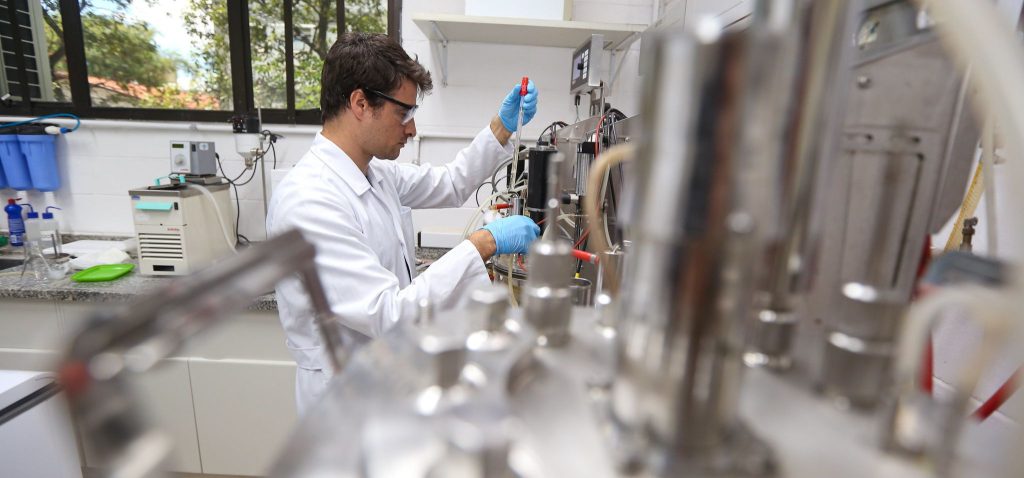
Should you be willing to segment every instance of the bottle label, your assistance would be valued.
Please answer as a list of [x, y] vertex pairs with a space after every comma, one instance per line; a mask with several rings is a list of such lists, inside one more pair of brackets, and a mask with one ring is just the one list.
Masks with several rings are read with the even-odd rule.
[[23, 220], [20, 218], [8, 218], [10, 233], [10, 242], [12, 246], [23, 246], [25, 229]]

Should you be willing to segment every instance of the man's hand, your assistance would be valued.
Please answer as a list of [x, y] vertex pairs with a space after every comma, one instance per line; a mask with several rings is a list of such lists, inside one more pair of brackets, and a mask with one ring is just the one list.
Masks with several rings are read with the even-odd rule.
[[525, 216], [515, 215], [499, 219], [490, 223], [469, 237], [470, 241], [475, 245], [485, 261], [496, 254], [513, 254], [526, 253], [531, 243], [539, 237], [540, 227], [531, 219]]
[[[519, 110], [521, 105], [523, 112], [523, 125], [529, 123], [535, 115], [537, 111], [538, 94], [535, 86], [532, 80], [529, 80], [527, 88], [527, 92], [524, 96], [520, 96], [521, 88], [521, 84], [516, 84], [501, 103], [497, 117], [502, 128], [507, 131], [509, 136], [517, 130]], [[490, 127], [503, 146], [507, 140], [503, 141], [496, 130], [493, 119]]]
[[505, 146], [511, 138], [512, 133], [504, 127], [498, 115], [495, 115], [490, 122], [490, 128], [494, 136], [502, 146]]
[[477, 249], [483, 261], [485, 262], [491, 258], [496, 252], [496, 243], [493, 236], [489, 231], [483, 230], [478, 230], [470, 235], [468, 239]]

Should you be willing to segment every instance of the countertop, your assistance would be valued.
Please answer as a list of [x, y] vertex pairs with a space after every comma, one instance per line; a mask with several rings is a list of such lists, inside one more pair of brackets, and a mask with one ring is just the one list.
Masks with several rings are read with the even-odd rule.
[[[143, 276], [134, 271], [116, 280], [107, 282], [81, 283], [71, 281], [70, 276], [57, 280], [37, 280], [29, 278], [21, 279], [21, 267], [0, 270], [0, 299], [31, 299], [76, 302], [128, 302], [141, 295], [153, 292], [181, 276], [163, 277]], [[274, 293], [270, 292], [256, 298], [247, 310], [254, 311], [277, 311], [277, 305]], [[422, 248], [415, 251], [421, 263], [417, 268], [422, 268], [445, 253], [448, 249], [430, 248]], [[6, 246], [0, 253], [0, 257], [13, 259], [11, 248]]]

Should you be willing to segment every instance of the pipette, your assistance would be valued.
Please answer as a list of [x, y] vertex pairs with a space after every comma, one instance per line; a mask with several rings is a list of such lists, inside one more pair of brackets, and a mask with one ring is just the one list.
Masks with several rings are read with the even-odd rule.
[[515, 145], [516, 157], [518, 160], [518, 153], [521, 142], [521, 135], [523, 123], [525, 97], [528, 89], [528, 77], [524, 76], [522, 79], [520, 91], [520, 98], [517, 124]]
[[[528, 77], [523, 76], [520, 89], [520, 98], [517, 122], [517, 126], [514, 144], [513, 162], [511, 170], [512, 174], [511, 179], [511, 184], [517, 184], [518, 180], [518, 168], [520, 157], [521, 138], [523, 122], [525, 97], [528, 89]], [[510, 202], [519, 200], [519, 194], [512, 192]]]

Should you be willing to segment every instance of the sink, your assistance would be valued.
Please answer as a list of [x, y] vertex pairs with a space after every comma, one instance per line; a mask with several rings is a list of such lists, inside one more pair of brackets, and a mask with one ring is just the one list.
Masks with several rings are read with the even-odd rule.
[[0, 258], [0, 270], [8, 269], [13, 267], [17, 267], [22, 266], [23, 260], [19, 258]]

